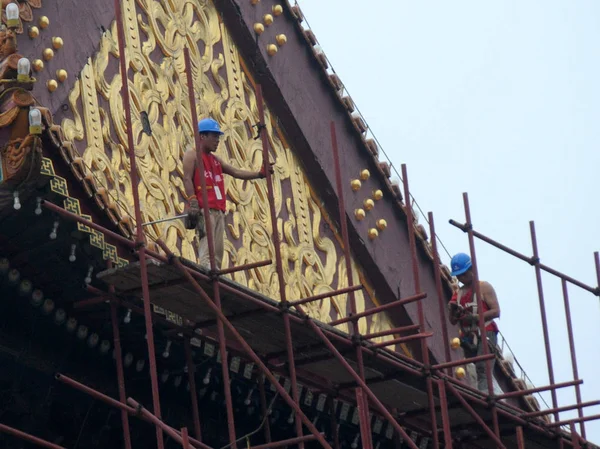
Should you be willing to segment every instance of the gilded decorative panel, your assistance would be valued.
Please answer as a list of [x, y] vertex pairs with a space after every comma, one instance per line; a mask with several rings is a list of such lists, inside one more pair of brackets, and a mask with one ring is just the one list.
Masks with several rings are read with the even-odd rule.
[[[257, 170], [262, 162], [262, 143], [254, 138], [254, 126], [258, 121], [257, 101], [252, 81], [244, 70], [240, 56], [213, 4], [206, 0], [124, 0], [123, 5], [132, 107], [132, 128], [140, 178], [139, 189], [144, 223], [184, 213], [182, 155], [193, 143], [193, 131], [182, 50], [186, 45], [190, 50], [198, 117], [210, 116], [219, 121], [225, 134], [217, 154], [239, 168]], [[271, 160], [274, 164], [275, 205], [278, 214], [277, 229], [282, 237], [286, 290], [289, 300], [335, 290], [347, 286], [347, 276], [343, 254], [333, 232], [326, 231], [328, 220], [291, 147], [283, 140], [275, 118], [266, 110]], [[130, 181], [126, 126], [121, 95], [121, 78], [118, 72], [118, 49], [115, 23], [105, 32], [96, 55], [88, 61], [69, 97], [73, 118], [64, 120], [62, 125], [67, 139], [78, 143], [85, 164], [94, 174], [97, 183], [104, 187], [111, 203], [121, 216], [133, 220], [132, 186]], [[244, 181], [226, 177], [227, 205], [228, 210], [224, 265], [237, 265], [273, 258], [272, 233], [265, 180]], [[161, 238], [178, 254], [196, 261], [196, 237], [180, 220], [144, 227], [149, 239]], [[234, 280], [271, 297], [279, 298], [279, 291], [275, 265], [235, 274]], [[312, 316], [325, 322], [348, 313], [348, 296], [341, 296], [305, 306]], [[360, 329], [363, 333], [380, 331], [393, 327], [387, 315], [379, 314], [372, 320], [361, 320]], [[143, 133], [139, 111], [147, 111], [152, 129], [151, 137]], [[370, 291], [356, 293], [358, 311], [363, 311]], [[355, 282], [364, 281], [358, 265], [353, 262]]]

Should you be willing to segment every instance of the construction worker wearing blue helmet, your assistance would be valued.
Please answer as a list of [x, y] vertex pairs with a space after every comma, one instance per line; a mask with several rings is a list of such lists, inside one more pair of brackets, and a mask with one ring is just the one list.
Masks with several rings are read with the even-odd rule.
[[[483, 354], [483, 348], [481, 342], [478, 305], [474, 285], [474, 278], [472, 270], [472, 262], [469, 255], [462, 253], [458, 253], [451, 259], [451, 274], [457, 278], [461, 285], [454, 294], [448, 305], [450, 310], [449, 319], [452, 324], [459, 324], [461, 344], [464, 351], [465, 358], [471, 358]], [[500, 309], [496, 293], [491, 284], [481, 280], [479, 284], [482, 297], [482, 309], [486, 336], [488, 340], [490, 350], [494, 352], [497, 342], [498, 326], [494, 320], [500, 317]], [[486, 362], [475, 363], [477, 374], [477, 388], [484, 393], [488, 394], [488, 383], [485, 368]], [[492, 374], [495, 360], [491, 361]]]
[[203, 199], [198, 158], [195, 149], [188, 149], [183, 156], [184, 183], [187, 205], [187, 211], [186, 228], [191, 229], [196, 229], [200, 240], [199, 249], [199, 263], [206, 267], [210, 266], [208, 243], [206, 236], [206, 222], [210, 223], [214, 244], [215, 268], [220, 270], [224, 251], [224, 238], [225, 228], [224, 219], [226, 208], [226, 195], [223, 175], [226, 174], [242, 180], [251, 180], [260, 179], [266, 176], [264, 167], [258, 171], [253, 171], [238, 169], [223, 161], [214, 154], [217, 150], [223, 133], [217, 121], [211, 118], [206, 118], [199, 121], [198, 130], [200, 137], [200, 151], [203, 163], [208, 207], [210, 212], [210, 219], [205, 220], [202, 208]]

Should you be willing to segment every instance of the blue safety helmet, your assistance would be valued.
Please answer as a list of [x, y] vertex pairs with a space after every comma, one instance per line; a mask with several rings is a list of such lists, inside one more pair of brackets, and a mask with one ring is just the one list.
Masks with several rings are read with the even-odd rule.
[[215, 133], [222, 135], [224, 134], [220, 129], [219, 125], [217, 121], [211, 118], [205, 118], [198, 122], [198, 133], [210, 132]]
[[451, 262], [451, 268], [452, 270], [451, 275], [456, 276], [460, 275], [468, 271], [472, 266], [472, 264], [470, 256], [464, 253], [459, 253], [452, 257]]

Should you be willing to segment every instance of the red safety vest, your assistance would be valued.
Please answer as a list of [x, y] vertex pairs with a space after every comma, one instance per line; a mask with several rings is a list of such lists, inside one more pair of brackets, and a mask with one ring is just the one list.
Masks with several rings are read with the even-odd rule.
[[[472, 314], [477, 314], [478, 304], [477, 306], [476, 295], [473, 295], [473, 290], [472, 288], [466, 291], [460, 290], [453, 295], [451, 301], [457, 302], [467, 311]], [[489, 321], [485, 322], [485, 329], [487, 333], [487, 331], [498, 332], [498, 327], [494, 319]], [[485, 301], [482, 301], [483, 313], [487, 312], [490, 308]], [[469, 323], [461, 323], [461, 327], [469, 327]]]
[[[205, 178], [207, 193], [208, 205], [210, 209], [226, 211], [226, 204], [224, 180], [222, 166], [216, 157], [208, 153], [203, 153], [202, 155], [205, 173]], [[196, 166], [194, 177], [194, 184], [199, 205], [202, 209], [203, 203], [200, 175], [200, 170]]]

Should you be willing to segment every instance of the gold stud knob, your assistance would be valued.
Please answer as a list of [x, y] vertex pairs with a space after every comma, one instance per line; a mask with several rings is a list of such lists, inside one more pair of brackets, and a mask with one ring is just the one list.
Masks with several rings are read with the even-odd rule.
[[33, 39], [38, 37], [40, 32], [39, 28], [35, 26], [30, 26], [28, 32], [29, 37]]
[[379, 233], [377, 229], [373, 228], [371, 228], [370, 230], [369, 228], [368, 235], [371, 240], [372, 240], [378, 237]]
[[274, 44], [269, 44], [267, 47], [267, 52], [269, 56], [273, 56], [277, 53], [278, 49], [276, 45]]
[[369, 170], [365, 169], [361, 171], [360, 175], [360, 179], [364, 181], [368, 180], [370, 176], [370, 174]]
[[273, 16], [270, 14], [265, 14], [263, 18], [263, 21], [266, 26], [268, 26], [272, 24], [274, 20]]
[[359, 221], [363, 220], [365, 217], [366, 216], [366, 212], [362, 209], [359, 208], [354, 211], [355, 215], [355, 218]]
[[376, 224], [377, 228], [381, 231], [385, 230], [387, 227], [387, 223], [385, 219], [379, 219]]
[[44, 62], [40, 59], [36, 59], [32, 62], [32, 66], [34, 70], [34, 71], [39, 72], [44, 69]]
[[56, 76], [59, 82], [63, 82], [68, 78], [68, 74], [66, 70], [62, 69], [60, 69], [56, 71]]
[[251, 0], [251, 4], [253, 5], [257, 5], [260, 1], [261, 0]]
[[466, 373], [465, 369], [462, 367], [458, 367], [455, 371], [456, 378], [461, 379], [462, 379], [465, 377]]
[[254, 30], [256, 34], [261, 35], [265, 30], [265, 28], [263, 24], [261, 23], [255, 23], [254, 26]]
[[383, 197], [383, 192], [380, 190], [375, 190], [373, 193], [373, 198], [377, 201], [381, 200]]
[[366, 199], [363, 204], [364, 208], [368, 211], [372, 210], [374, 207], [374, 201], [371, 199]]
[[357, 191], [360, 189], [362, 184], [360, 180], [356, 179], [355, 179], [351, 181], [351, 186], [352, 190], [356, 192]]
[[287, 42], [287, 38], [285, 34], [280, 34], [276, 36], [276, 40], [278, 45], [281, 46], [285, 45]]
[[283, 8], [282, 6], [277, 4], [272, 7], [272, 11], [275, 16], [280, 16], [283, 12]]
[[60, 37], [53, 37], [52, 40], [53, 47], [57, 50], [62, 48], [64, 44], [63, 39]]
[[54, 56], [54, 52], [51, 48], [47, 48], [43, 50], [43, 56], [44, 60], [48, 61], [52, 59]]
[[456, 337], [451, 340], [451, 348], [455, 350], [461, 347], [460, 339], [458, 337]]
[[48, 81], [47, 82], [47, 87], [50, 92], [54, 92], [57, 89], [58, 85], [57, 81], [53, 79], [52, 79]]
[[43, 29], [47, 28], [49, 26], [50, 22], [47, 16], [42, 16], [41, 18], [40, 16], [38, 23], [40, 28]]

